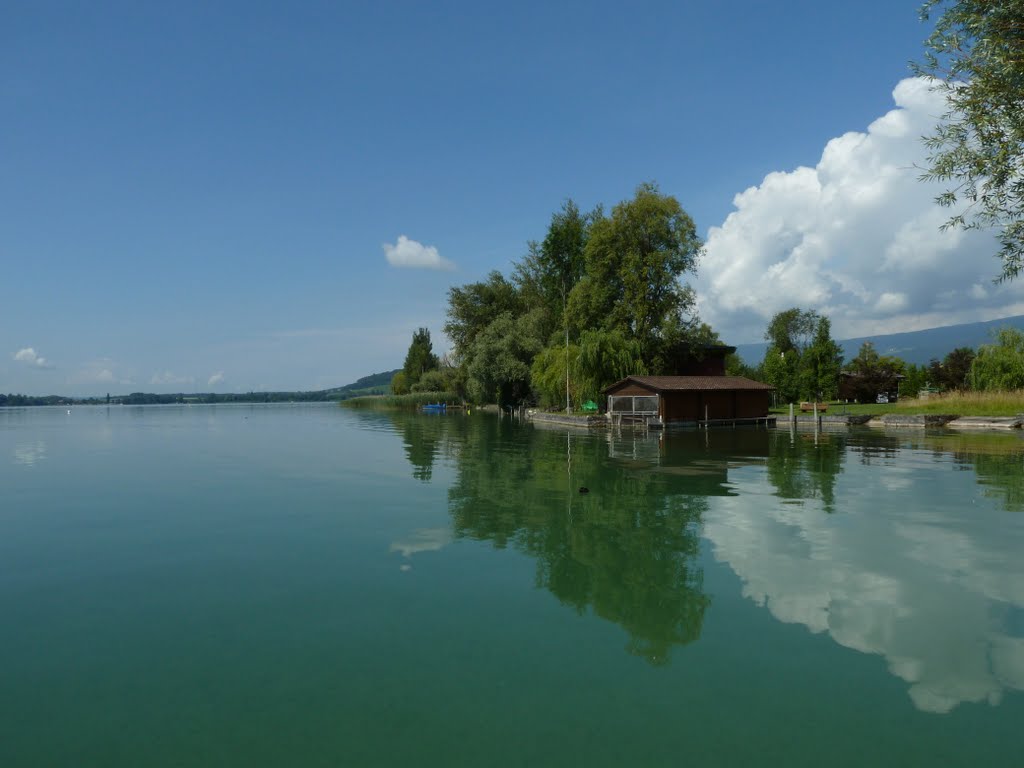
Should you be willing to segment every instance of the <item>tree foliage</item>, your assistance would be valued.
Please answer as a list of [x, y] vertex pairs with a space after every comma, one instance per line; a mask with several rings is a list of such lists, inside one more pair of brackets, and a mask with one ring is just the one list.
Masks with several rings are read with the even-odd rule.
[[917, 397], [922, 389], [930, 383], [929, 367], [924, 365], [907, 364], [904, 369], [905, 378], [900, 387], [900, 392], [903, 397]]
[[439, 359], [433, 352], [429, 329], [422, 327], [415, 331], [403, 365], [403, 371], [405, 375], [405, 384], [411, 389], [417, 384], [426, 372], [437, 369], [439, 365]]
[[438, 369], [432, 369], [424, 373], [417, 382], [410, 387], [410, 392], [435, 392], [452, 391], [449, 385], [448, 379], [442, 371]]
[[928, 168], [921, 178], [950, 185], [937, 199], [940, 204], [957, 209], [945, 225], [971, 229], [997, 229], [1002, 263], [1000, 281], [1015, 278], [1024, 266], [1024, 52], [1024, 0], [927, 0], [920, 9], [923, 20], [937, 15], [934, 31], [928, 39], [923, 61], [915, 66], [918, 73], [934, 78], [935, 86], [947, 98], [949, 107], [925, 143], [930, 152]]
[[897, 390], [898, 380], [897, 376], [902, 375], [905, 364], [903, 360], [892, 356], [879, 354], [870, 340], [862, 344], [857, 356], [846, 365], [847, 372], [851, 374], [851, 389], [856, 402], [874, 402], [878, 394]]
[[968, 347], [961, 347], [953, 350], [947, 354], [941, 362], [936, 359], [931, 360], [928, 367], [928, 380], [933, 386], [948, 390], [963, 390], [970, 387], [969, 377], [972, 364], [976, 354], [974, 350]]
[[1001, 390], [1012, 390], [1024, 388], [1024, 332], [1017, 329], [1007, 327], [996, 331], [994, 343], [981, 346], [972, 364], [970, 375], [970, 381], [973, 389], [984, 391]]
[[530, 395], [530, 374], [532, 361], [544, 346], [537, 330], [542, 310], [536, 310], [518, 317], [509, 312], [501, 315], [481, 331], [468, 352], [466, 362], [468, 394], [477, 402], [496, 402], [501, 405], [514, 404], [527, 400]]
[[780, 312], [773, 316], [765, 332], [765, 339], [780, 352], [795, 352], [800, 356], [810, 343], [816, 332], [821, 317], [815, 310], [803, 310], [794, 307]]
[[600, 206], [586, 214], [570, 199], [552, 217], [543, 241], [529, 243], [527, 255], [515, 266], [510, 280], [495, 270], [486, 281], [450, 288], [445, 332], [453, 343], [453, 362], [464, 375], [465, 392], [477, 401], [511, 403], [536, 399], [551, 405], [564, 403], [567, 347], [570, 398], [577, 403], [596, 398], [604, 387], [629, 374], [662, 369], [682, 347], [699, 343], [702, 327], [690, 314], [694, 303], [693, 291], [679, 280], [687, 272], [692, 272], [701, 246], [694, 224], [675, 198], [661, 193], [655, 184], [642, 184], [631, 199], [616, 205], [607, 217]]
[[843, 356], [841, 348], [831, 337], [830, 319], [818, 315], [811, 342], [801, 353], [799, 384], [802, 396], [828, 401], [837, 395]]
[[486, 281], [450, 288], [448, 298], [447, 321], [444, 326], [444, 331], [453, 344], [456, 359], [460, 361], [468, 352], [479, 334], [504, 313], [519, 315], [522, 308], [522, 298], [514, 285], [498, 271], [492, 271]]
[[802, 399], [799, 387], [799, 357], [794, 351], [786, 352], [772, 345], [768, 349], [761, 367], [765, 382], [774, 387], [776, 400], [783, 403], [791, 403]]
[[830, 320], [815, 311], [792, 308], [776, 314], [768, 324], [764, 337], [770, 342], [762, 367], [763, 379], [776, 388], [776, 398], [782, 402], [794, 402], [798, 400], [827, 400], [836, 397], [842, 363], [842, 350], [832, 338]]
[[410, 389], [407, 378], [404, 370], [398, 370], [393, 376], [391, 380], [391, 394], [396, 395], [401, 395], [409, 393]]
[[614, 330], [639, 343], [643, 360], [653, 361], [667, 332], [683, 324], [683, 317], [693, 309], [693, 293], [679, 281], [683, 274], [695, 271], [696, 260], [702, 245], [693, 222], [674, 197], [662, 194], [654, 184], [646, 183], [638, 187], [633, 199], [614, 205], [610, 216], [597, 219], [592, 223], [585, 251], [585, 275], [572, 291], [569, 300], [570, 317], [575, 328]]
[[527, 256], [515, 266], [513, 280], [527, 305], [534, 307], [543, 306], [546, 310], [546, 336], [566, 327], [567, 320], [565, 309], [568, 295], [585, 274], [585, 251], [592, 223], [603, 216], [600, 207], [588, 214], [582, 214], [573, 200], [568, 199], [559, 212], [553, 214], [546, 236], [541, 242], [529, 242]]

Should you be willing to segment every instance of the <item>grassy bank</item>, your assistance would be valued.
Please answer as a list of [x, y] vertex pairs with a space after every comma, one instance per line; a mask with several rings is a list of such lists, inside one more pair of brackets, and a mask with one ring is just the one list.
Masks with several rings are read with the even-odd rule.
[[1024, 413], [1024, 390], [1003, 392], [953, 392], [940, 395], [932, 395], [926, 399], [916, 399], [900, 401], [895, 405], [897, 413], [918, 414], [949, 414], [961, 416], [1013, 416]]
[[461, 402], [456, 393], [452, 392], [419, 392], [400, 395], [385, 395], [358, 397], [345, 400], [341, 402], [341, 406], [353, 408], [390, 410], [415, 409], [427, 404], [440, 403], [456, 404]]
[[[884, 404], [856, 404], [830, 403], [826, 413], [831, 415], [860, 414], [883, 415], [889, 413], [909, 415], [920, 414], [940, 414], [960, 416], [976, 416], [987, 417], [1014, 416], [1024, 413], [1024, 390], [1004, 392], [954, 392], [931, 396], [926, 399], [903, 399], [896, 403]], [[774, 413], [789, 414], [788, 405], [781, 408], [772, 409]]]

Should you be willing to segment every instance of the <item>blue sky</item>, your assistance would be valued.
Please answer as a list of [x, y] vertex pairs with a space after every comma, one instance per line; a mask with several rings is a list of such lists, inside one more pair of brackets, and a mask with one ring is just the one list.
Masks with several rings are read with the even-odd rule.
[[[510, 267], [568, 196], [585, 208], [629, 198], [638, 183], [653, 179], [689, 211], [710, 246], [696, 281], [703, 316], [731, 343], [758, 341], [771, 310], [798, 304], [833, 312], [836, 335], [857, 335], [1024, 313], [1021, 290], [990, 286], [998, 267], [985, 236], [929, 243], [929, 249], [970, 270], [934, 282], [944, 264], [901, 246], [929, 241], [932, 190], [908, 191], [917, 137], [906, 133], [937, 108], [911, 81], [894, 97], [927, 33], [912, 1], [817, 2], [338, 3], [7, 3], [0, 35], [0, 390], [32, 394], [325, 388], [400, 366], [414, 329], [427, 325], [440, 352], [447, 289]], [[886, 233], [878, 234], [877, 211], [886, 211]]]

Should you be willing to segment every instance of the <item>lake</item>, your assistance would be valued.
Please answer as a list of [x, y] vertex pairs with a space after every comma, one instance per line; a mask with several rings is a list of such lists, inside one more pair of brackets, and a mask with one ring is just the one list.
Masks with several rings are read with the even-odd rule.
[[862, 431], [819, 434], [759, 429], [607, 435], [543, 428], [482, 414], [423, 415], [355, 411], [331, 405], [0, 408], [0, 766], [417, 766], [1020, 765], [1024, 694], [1024, 439], [1019, 435]]

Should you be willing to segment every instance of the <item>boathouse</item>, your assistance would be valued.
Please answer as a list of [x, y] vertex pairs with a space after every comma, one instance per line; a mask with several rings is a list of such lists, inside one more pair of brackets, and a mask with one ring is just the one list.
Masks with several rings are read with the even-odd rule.
[[630, 376], [617, 382], [604, 390], [608, 402], [607, 409], [611, 419], [659, 420], [662, 424], [692, 424], [731, 421], [755, 421], [768, 418], [772, 386], [738, 376], [711, 375], [691, 375], [687, 376]]

